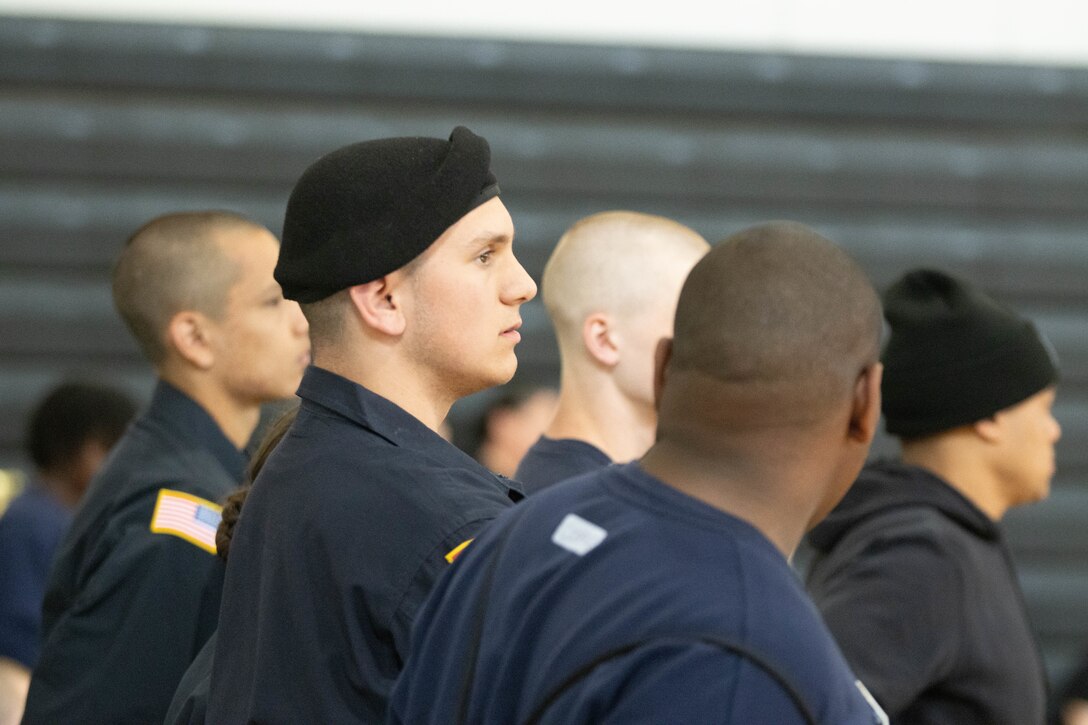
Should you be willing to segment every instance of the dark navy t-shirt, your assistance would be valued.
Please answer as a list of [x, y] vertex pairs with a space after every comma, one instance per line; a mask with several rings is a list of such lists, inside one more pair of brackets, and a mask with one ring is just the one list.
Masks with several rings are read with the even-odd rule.
[[637, 464], [614, 466], [549, 488], [502, 515], [444, 575], [417, 621], [410, 656], [392, 697], [390, 723], [524, 723], [595, 723], [648, 722], [872, 725], [882, 721], [854, 677], [782, 554], [751, 525], [675, 490], [642, 471]]
[[541, 436], [528, 451], [518, 466], [514, 479], [523, 484], [526, 494], [534, 493], [555, 483], [602, 468], [612, 463], [608, 455], [588, 442], [571, 438], [555, 439]]
[[37, 661], [41, 643], [41, 609], [52, 559], [71, 520], [71, 512], [39, 485], [33, 484], [10, 504], [0, 521], [0, 657], [12, 658], [31, 670]]

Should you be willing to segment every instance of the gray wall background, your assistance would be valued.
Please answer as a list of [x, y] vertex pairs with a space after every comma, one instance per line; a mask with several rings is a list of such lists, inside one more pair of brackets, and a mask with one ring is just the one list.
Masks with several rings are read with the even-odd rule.
[[[245, 212], [278, 232], [287, 195], [296, 176], [320, 154], [349, 142], [388, 135], [447, 135], [454, 125], [464, 124], [491, 140], [495, 167], [517, 227], [516, 251], [535, 279], [561, 231], [582, 215], [624, 207], [675, 217], [715, 241], [751, 223], [780, 217], [804, 221], [851, 250], [881, 288], [910, 266], [933, 265], [967, 276], [1036, 319], [1062, 356], [1064, 378], [1055, 411], [1064, 428], [1053, 495], [1047, 502], [1010, 514], [1006, 526], [1052, 675], [1064, 674], [1088, 638], [1088, 335], [1088, 70], [735, 53], [70, 21], [0, 17], [0, 466], [24, 465], [19, 446], [24, 414], [45, 389], [65, 376], [102, 377], [146, 396], [152, 376], [111, 308], [108, 269], [123, 239], [146, 219], [169, 210], [218, 207]], [[518, 382], [555, 382], [555, 343], [538, 299], [526, 308]], [[490, 397], [485, 393], [457, 406], [454, 422], [467, 422]], [[892, 450], [883, 438], [875, 451]]]

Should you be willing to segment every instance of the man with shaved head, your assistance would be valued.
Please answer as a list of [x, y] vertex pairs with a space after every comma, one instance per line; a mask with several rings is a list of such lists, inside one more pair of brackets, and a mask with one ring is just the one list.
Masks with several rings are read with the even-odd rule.
[[869, 725], [887, 721], [849, 669], [787, 562], [802, 537], [842, 497], [865, 459], [879, 416], [881, 367], [877, 359], [881, 321], [879, 300], [860, 268], [837, 247], [801, 224], [773, 223], [743, 231], [716, 246], [693, 268], [679, 297], [674, 338], [659, 345], [654, 377], [659, 413], [656, 441], [641, 460], [578, 477], [542, 491], [499, 518], [441, 581], [419, 618], [408, 663], [393, 695], [392, 723], [504, 722], [533, 723], [662, 722]]
[[519, 465], [515, 478], [531, 492], [556, 482], [618, 461], [627, 462], [642, 455], [653, 441], [656, 418], [652, 388], [654, 351], [660, 339], [671, 336], [677, 297], [686, 275], [710, 247], [695, 231], [667, 218], [628, 211], [614, 211], [592, 215], [574, 224], [559, 241], [545, 268], [542, 283], [543, 300], [556, 331], [561, 361], [561, 387], [558, 407], [552, 422]]
[[262, 403], [293, 395], [309, 358], [307, 325], [296, 303], [286, 301], [272, 275], [280, 244], [265, 227], [229, 212], [178, 212], [151, 220], [128, 240], [113, 271], [113, 294], [117, 308], [159, 377], [149, 406], [126, 433], [92, 483], [54, 562], [44, 604], [44, 646], [31, 682], [24, 723], [94, 723], [161, 722], [181, 675], [215, 627], [224, 569], [214, 554], [220, 501], [240, 483], [244, 466], [243, 449], [257, 424]]

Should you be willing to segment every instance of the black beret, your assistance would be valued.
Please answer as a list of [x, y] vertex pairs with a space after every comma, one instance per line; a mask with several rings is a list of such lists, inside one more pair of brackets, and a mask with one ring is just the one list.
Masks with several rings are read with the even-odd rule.
[[486, 140], [463, 127], [456, 127], [447, 140], [421, 137], [389, 138], [356, 143], [326, 154], [306, 169], [295, 186], [288, 201], [278, 262], [274, 274], [286, 298], [302, 302], [315, 302], [350, 286], [366, 283], [401, 268], [425, 251], [442, 233], [472, 209], [500, 193], [490, 166], [490, 150]]
[[888, 433], [903, 437], [917, 437], [972, 423], [1014, 405], [1055, 383], [1059, 377], [1056, 356], [1051, 346], [1031, 322], [964, 281], [937, 270], [920, 269], [909, 272], [893, 284], [884, 295], [884, 309], [891, 333], [883, 354], [882, 406]]

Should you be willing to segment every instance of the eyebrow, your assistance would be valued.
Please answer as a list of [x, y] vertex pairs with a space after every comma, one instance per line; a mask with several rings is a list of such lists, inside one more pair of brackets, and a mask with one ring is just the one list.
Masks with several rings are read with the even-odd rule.
[[482, 244], [499, 243], [511, 243], [514, 235], [503, 232], [495, 232], [485, 231], [466, 242], [466, 246], [474, 247]]

